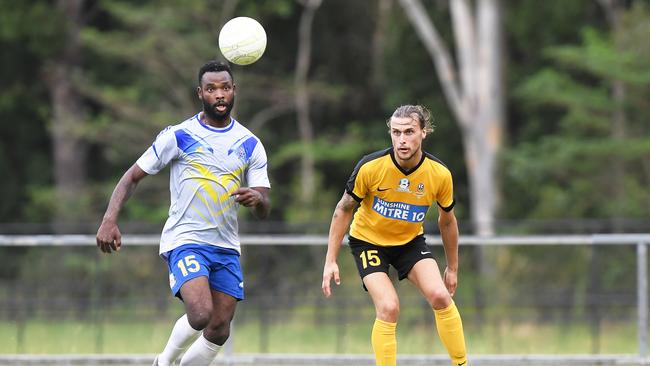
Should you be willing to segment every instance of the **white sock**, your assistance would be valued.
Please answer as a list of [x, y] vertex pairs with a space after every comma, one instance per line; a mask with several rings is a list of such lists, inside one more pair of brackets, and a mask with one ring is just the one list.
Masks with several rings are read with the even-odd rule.
[[180, 362], [180, 366], [209, 366], [218, 353], [222, 346], [217, 345], [207, 340], [204, 336], [200, 336], [190, 347], [183, 356]]
[[171, 366], [184, 350], [201, 334], [201, 330], [196, 330], [189, 324], [186, 313], [178, 319], [173, 328], [168, 341], [162, 353], [158, 357], [158, 366]]

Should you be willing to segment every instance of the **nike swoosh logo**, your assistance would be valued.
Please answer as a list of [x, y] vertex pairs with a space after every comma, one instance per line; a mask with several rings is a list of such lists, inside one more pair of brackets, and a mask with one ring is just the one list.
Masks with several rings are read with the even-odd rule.
[[466, 364], [466, 361], [465, 361], [461, 363], [458, 363], [458, 366], [462, 366]]
[[[427, 251], [421, 251], [422, 256], [423, 255], [432, 253], [431, 252]], [[462, 364], [459, 364], [459, 366], [462, 366]]]
[[378, 188], [378, 191], [385, 191], [391, 189], [389, 188]]

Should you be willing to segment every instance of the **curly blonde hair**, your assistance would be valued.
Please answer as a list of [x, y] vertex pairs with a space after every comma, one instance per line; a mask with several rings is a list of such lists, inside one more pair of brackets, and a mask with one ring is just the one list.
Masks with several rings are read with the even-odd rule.
[[386, 121], [386, 125], [390, 128], [390, 120], [393, 118], [405, 118], [409, 117], [419, 122], [421, 128], [425, 130], [428, 134], [429, 133], [433, 132], [435, 127], [432, 122], [432, 118], [431, 113], [426, 107], [419, 105], [402, 105], [395, 110], [390, 118]]

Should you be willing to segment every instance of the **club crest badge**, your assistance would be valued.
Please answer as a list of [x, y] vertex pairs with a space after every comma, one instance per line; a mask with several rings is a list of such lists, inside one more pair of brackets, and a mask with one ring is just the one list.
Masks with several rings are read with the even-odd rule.
[[403, 192], [410, 192], [409, 188], [410, 184], [410, 181], [406, 178], [402, 178], [401, 180], [400, 178], [399, 184], [396, 190], [396, 191]]

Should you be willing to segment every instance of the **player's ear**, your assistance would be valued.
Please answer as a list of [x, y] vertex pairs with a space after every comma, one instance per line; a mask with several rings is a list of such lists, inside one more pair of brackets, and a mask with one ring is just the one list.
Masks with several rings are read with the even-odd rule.
[[197, 97], [202, 100], [201, 91], [201, 86], [197, 86], [196, 90], [197, 94]]

